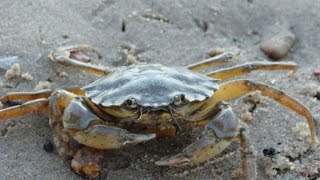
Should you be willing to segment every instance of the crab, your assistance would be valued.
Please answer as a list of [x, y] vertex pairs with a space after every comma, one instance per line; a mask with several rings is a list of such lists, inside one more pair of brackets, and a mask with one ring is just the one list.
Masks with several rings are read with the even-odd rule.
[[[226, 52], [212, 58], [184, 67], [169, 67], [159, 64], [136, 63], [131, 65], [118, 68], [114, 68], [99, 66], [88, 63], [88, 56], [80, 53], [84, 51], [93, 51], [100, 57], [98, 50], [89, 45], [75, 45], [61, 47], [52, 51], [49, 56], [50, 60], [68, 67], [102, 76], [100, 79], [84, 87], [74, 87], [53, 90], [47, 89], [34, 92], [20, 92], [8, 93], [0, 98], [0, 102], [5, 103], [18, 100], [25, 103], [0, 109], [0, 121], [31, 113], [48, 112], [53, 135], [54, 148], [62, 158], [71, 160], [71, 167], [76, 173], [91, 178], [98, 177], [102, 170], [102, 163], [105, 159], [104, 155], [106, 150], [116, 149], [151, 140], [157, 137], [171, 137], [175, 135], [177, 130], [182, 130], [181, 125], [204, 126], [204, 130], [195, 142], [185, 147], [182, 152], [172, 156], [159, 159], [155, 164], [161, 166], [181, 166], [201, 163], [214, 157], [228, 147], [233, 140], [240, 140], [242, 172], [244, 179], [257, 179], [255, 156], [255, 151], [251, 145], [247, 125], [239, 120], [226, 101], [257, 91], [304, 117], [308, 124], [310, 131], [310, 149], [315, 149], [317, 142], [313, 117], [309, 109], [298, 101], [277, 89], [265, 84], [243, 79], [223, 81], [237, 76], [249, 73], [254, 70], [288, 70], [294, 73], [298, 66], [292, 62], [266, 62], [262, 61], [248, 63], [229, 68], [217, 70], [204, 75], [200, 74], [200, 71], [229, 62], [234, 54]], [[138, 132], [131, 131], [131, 127], [138, 124]]]

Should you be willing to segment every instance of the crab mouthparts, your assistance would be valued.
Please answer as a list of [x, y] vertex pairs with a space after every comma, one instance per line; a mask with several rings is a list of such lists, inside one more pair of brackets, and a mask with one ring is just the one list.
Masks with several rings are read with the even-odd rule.
[[162, 106], [156, 107], [149, 106], [147, 107], [143, 107], [141, 111], [144, 113], [147, 113], [160, 111], [169, 112], [170, 110], [170, 108], [166, 106]]

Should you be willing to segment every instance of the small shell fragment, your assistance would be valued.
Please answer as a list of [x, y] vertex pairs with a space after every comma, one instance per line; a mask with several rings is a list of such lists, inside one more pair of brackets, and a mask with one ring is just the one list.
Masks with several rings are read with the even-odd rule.
[[59, 73], [59, 76], [65, 78], [69, 77], [68, 76], [68, 74], [67, 73], [63, 71], [64, 72]]
[[5, 76], [6, 79], [9, 80], [20, 76], [21, 71], [20, 66], [19, 64], [15, 64], [13, 65], [12, 65], [10, 69], [6, 71]]
[[34, 88], [35, 92], [36, 90], [49, 89], [51, 87], [51, 83], [48, 81], [40, 81], [36, 87]]
[[22, 74], [21, 76], [24, 80], [31, 81], [33, 80], [33, 76], [27, 72], [27, 73]]

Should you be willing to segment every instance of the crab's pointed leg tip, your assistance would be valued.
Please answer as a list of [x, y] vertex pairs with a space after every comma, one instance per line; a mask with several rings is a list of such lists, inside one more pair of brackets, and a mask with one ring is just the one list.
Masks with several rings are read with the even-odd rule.
[[183, 155], [184, 154], [180, 154], [176, 155], [172, 157], [167, 158], [163, 158], [160, 160], [155, 162], [156, 165], [161, 166], [175, 166], [177, 167], [187, 165], [191, 163], [191, 160]]
[[311, 145], [311, 150], [314, 151], [317, 149], [317, 142]]
[[156, 134], [127, 134], [127, 137], [125, 142], [123, 143], [128, 144], [132, 144], [144, 142], [148, 141], [155, 138], [156, 136]]

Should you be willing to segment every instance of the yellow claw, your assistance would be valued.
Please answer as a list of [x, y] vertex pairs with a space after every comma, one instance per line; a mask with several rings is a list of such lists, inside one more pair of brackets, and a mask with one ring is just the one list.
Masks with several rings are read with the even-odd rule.
[[214, 132], [207, 132], [195, 142], [187, 147], [180, 153], [171, 157], [167, 158], [163, 158], [155, 163], [156, 165], [163, 166], [182, 166], [191, 164], [196, 163], [200, 163], [212, 158], [218, 154], [219, 154], [227, 147], [228, 147], [231, 141], [231, 138], [225, 138], [220, 139], [216, 136]]
[[94, 126], [89, 128], [85, 130], [79, 131], [75, 133], [74, 138], [76, 140], [80, 143], [90, 147], [93, 147], [97, 149], [112, 149], [119, 148], [128, 144], [134, 144], [144, 142], [155, 138], [157, 134], [137, 134], [131, 133], [123, 129], [114, 127], [109, 127], [105, 125], [96, 125]]

